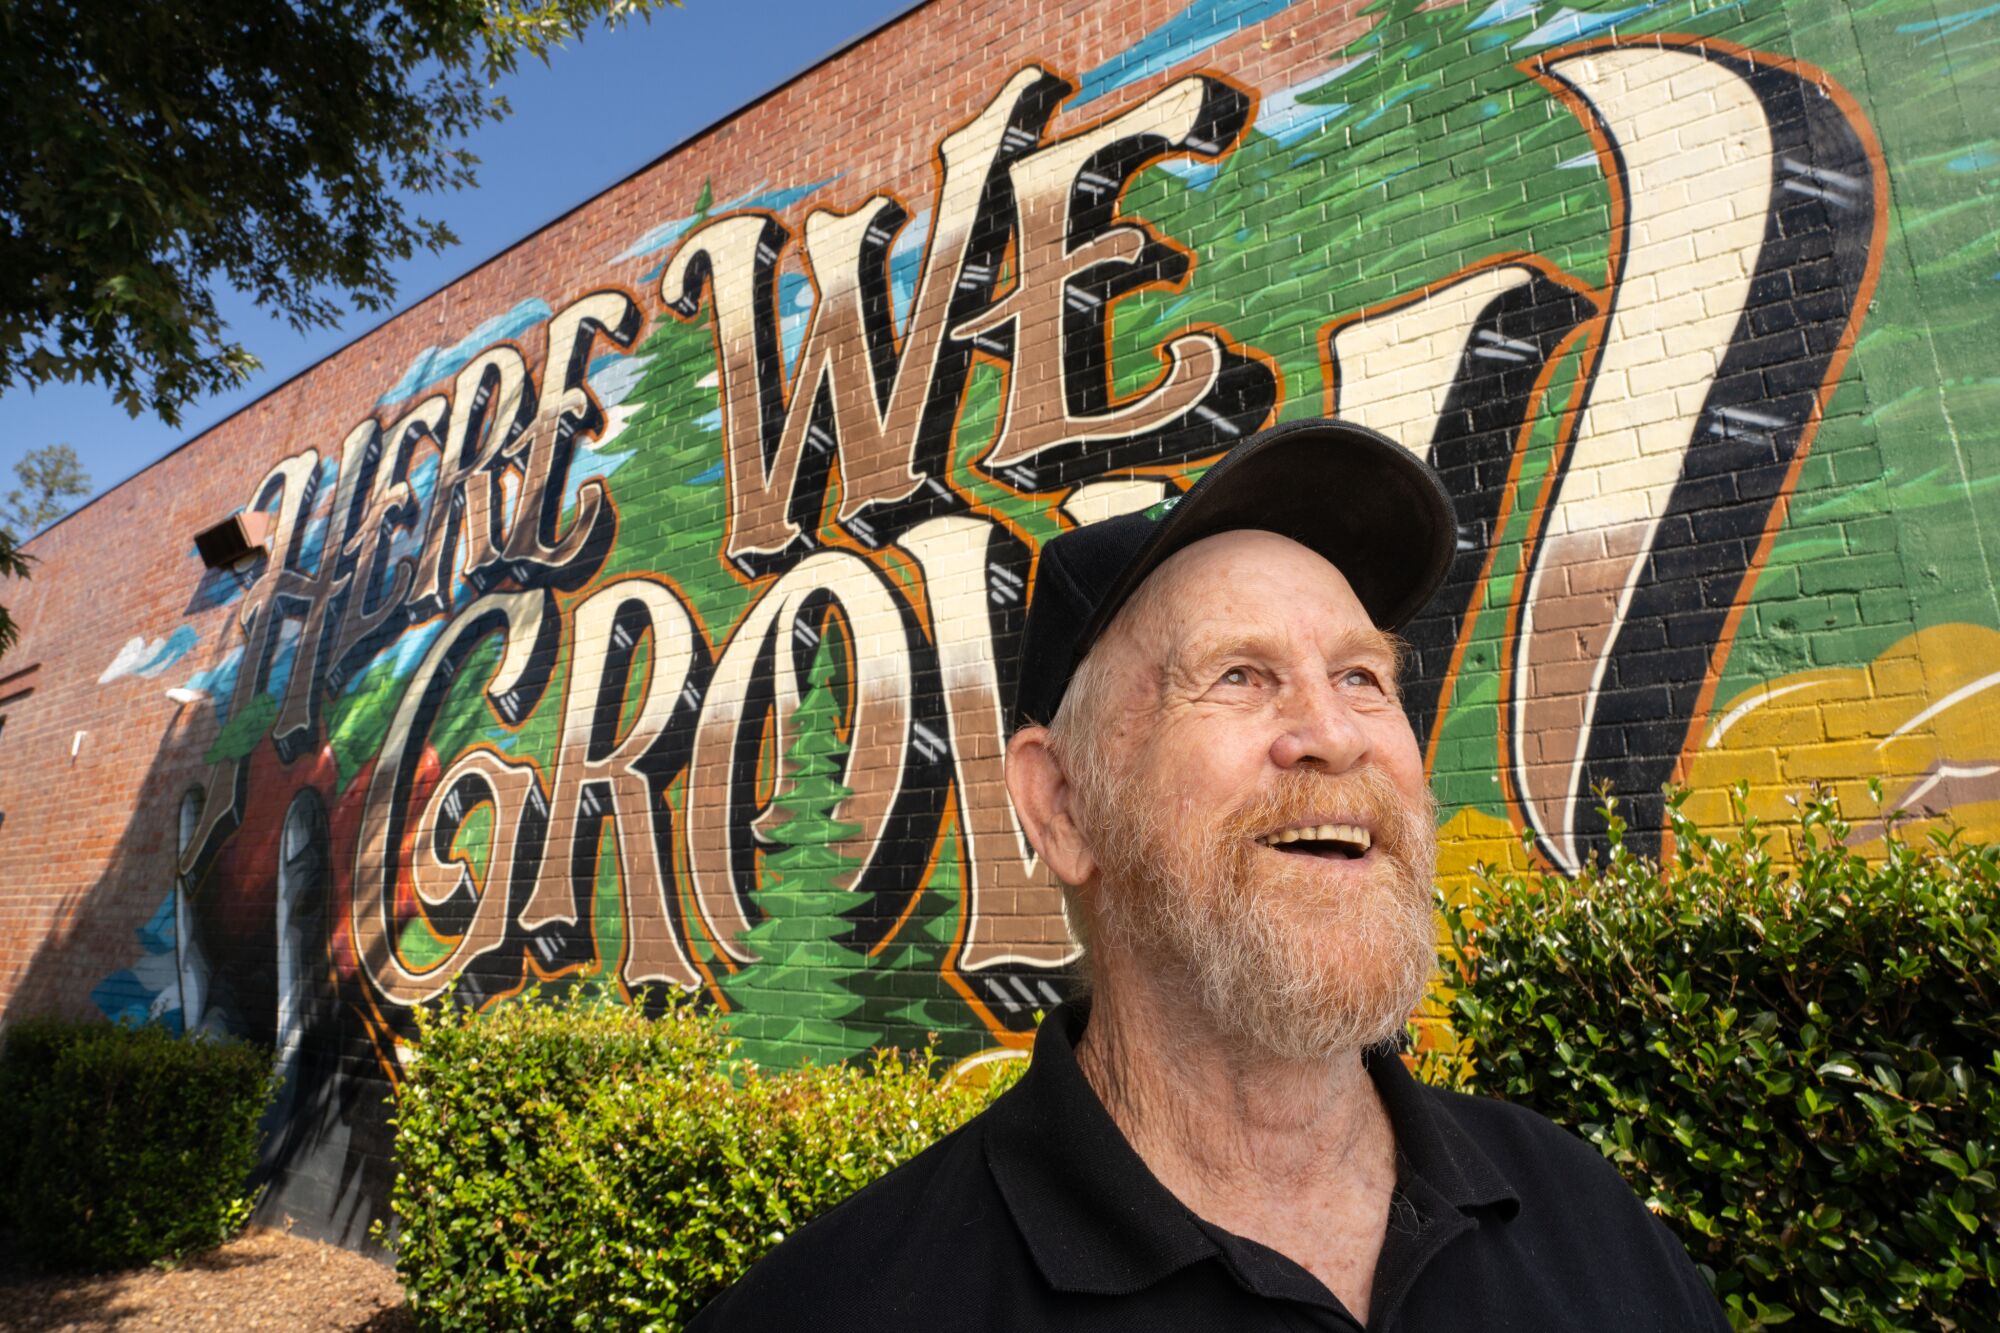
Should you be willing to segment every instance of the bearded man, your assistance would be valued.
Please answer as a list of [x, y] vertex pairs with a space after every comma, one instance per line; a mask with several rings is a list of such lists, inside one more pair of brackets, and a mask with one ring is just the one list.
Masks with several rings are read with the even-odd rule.
[[1399, 643], [1392, 635], [1429, 601], [1452, 559], [1456, 532], [1447, 494], [1427, 465], [1382, 435], [1325, 420], [1277, 426], [1235, 448], [1180, 499], [1064, 534], [1043, 547], [1023, 642], [1006, 784], [1034, 849], [1066, 888], [1071, 927], [1086, 947], [1082, 995], [1046, 1016], [1028, 1073], [987, 1112], [783, 1243], [697, 1320], [696, 1329], [1464, 1330], [1725, 1331], [1728, 1321], [1684, 1250], [1594, 1149], [1526, 1110], [1417, 1085], [1398, 1058], [1399, 1040], [1434, 968], [1435, 817], [1418, 746], [1398, 697]]

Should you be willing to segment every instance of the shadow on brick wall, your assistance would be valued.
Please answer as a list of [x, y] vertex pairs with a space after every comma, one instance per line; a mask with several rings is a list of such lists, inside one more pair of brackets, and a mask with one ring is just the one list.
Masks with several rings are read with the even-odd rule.
[[247, 765], [245, 819], [234, 835], [189, 877], [177, 876], [176, 866], [199, 818], [200, 751], [169, 723], [155, 749], [156, 758], [127, 808], [133, 812], [95, 881], [60, 893], [47, 930], [13, 988], [0, 1021], [45, 1014], [164, 1024], [184, 1030], [225, 1034], [269, 1049], [284, 1082], [265, 1120], [265, 1148], [253, 1184], [264, 1192], [255, 1220], [356, 1249], [367, 1249], [369, 1224], [384, 1213], [391, 1175], [388, 1083], [366, 1026], [340, 992], [330, 950], [338, 917], [328, 821], [320, 792], [257, 771], [279, 766], [266, 740]]

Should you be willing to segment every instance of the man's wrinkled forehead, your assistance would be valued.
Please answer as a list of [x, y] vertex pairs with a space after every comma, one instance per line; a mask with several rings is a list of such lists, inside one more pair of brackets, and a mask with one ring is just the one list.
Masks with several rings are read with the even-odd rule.
[[[1336, 655], [1370, 658], [1389, 675], [1401, 661], [1400, 640], [1375, 626], [1340, 570], [1317, 553], [1283, 535], [1259, 529], [1235, 529], [1198, 541], [1167, 559], [1140, 586], [1105, 631], [1104, 640], [1123, 639], [1123, 652], [1136, 658], [1154, 684], [1164, 685], [1169, 678], [1197, 672], [1213, 660], [1237, 651], [1272, 657], [1299, 646], [1286, 641], [1296, 632], [1280, 606], [1260, 605], [1259, 593], [1275, 590], [1288, 602], [1303, 594], [1299, 575], [1317, 572], [1324, 580], [1321, 592], [1344, 613], [1325, 626], [1323, 647]], [[1202, 603], [1211, 589], [1235, 592], [1221, 613], [1188, 614]], [[1273, 551], [1304, 567], [1279, 572], [1269, 567]]]
[[1313, 582], [1355, 619], [1373, 628], [1373, 622], [1344, 572], [1320, 553], [1287, 536], [1266, 529], [1241, 528], [1210, 535], [1172, 554], [1140, 584], [1125, 608], [1166, 612], [1170, 619], [1176, 607], [1210, 590], [1250, 594], [1274, 588], [1287, 593], [1302, 591]]

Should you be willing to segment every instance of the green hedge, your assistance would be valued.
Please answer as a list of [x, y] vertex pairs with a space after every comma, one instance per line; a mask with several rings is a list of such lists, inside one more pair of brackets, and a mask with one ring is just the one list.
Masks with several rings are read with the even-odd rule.
[[990, 1091], [946, 1082], [928, 1057], [881, 1056], [871, 1064], [762, 1073], [735, 1058], [736, 1046], [713, 1017], [676, 1002], [657, 1019], [577, 993], [557, 1003], [513, 1003], [479, 1016], [455, 1006], [420, 1013], [416, 1057], [399, 1091], [395, 1116], [397, 1267], [420, 1325], [429, 1329], [676, 1329], [785, 1235], [959, 1124], [988, 1101]]
[[1704, 835], [1673, 810], [1673, 859], [1664, 867], [1614, 844], [1608, 863], [1573, 877], [1490, 875], [1452, 931], [1459, 958], [1447, 960], [1445, 980], [1460, 1051], [1431, 1057], [1432, 1075], [1529, 1106], [1583, 1134], [1613, 1161], [1708, 1270], [1738, 1329], [1798, 1320], [1867, 1329], [2000, 1330], [2000, 925], [2000, 849], [1938, 835], [1913, 845], [1890, 831], [1886, 856], [1871, 863], [1848, 847], [1851, 829], [1828, 801], [1804, 804], [1796, 866], [1782, 870], [1768, 853], [1769, 834], [1742, 813], [1740, 828], [1724, 839]]
[[243, 1225], [254, 1203], [245, 1184], [258, 1159], [260, 1118], [276, 1090], [269, 1054], [238, 1042], [177, 1037], [161, 1028], [32, 1019], [7, 1028], [0, 1050], [0, 1122], [7, 1126], [0, 1155], [0, 1213], [24, 1253], [45, 1264], [69, 1267], [117, 1267], [165, 1260], [220, 1243]]

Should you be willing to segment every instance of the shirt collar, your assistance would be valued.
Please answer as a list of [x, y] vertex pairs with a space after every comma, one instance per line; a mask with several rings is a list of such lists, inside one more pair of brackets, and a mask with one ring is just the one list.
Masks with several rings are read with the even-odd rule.
[[1096, 1294], [1123, 1294], [1141, 1290], [1187, 1265], [1216, 1254], [1216, 1246], [1188, 1209], [1152, 1175], [1113, 1121], [1076, 1063], [1075, 1045], [1088, 1019], [1087, 1004], [1068, 1002], [1046, 1016], [1037, 1033], [1032, 1064], [1017, 1086], [991, 1108], [986, 1145], [990, 1170], [1043, 1277], [1059, 1290]]
[[1511, 1183], [1464, 1128], [1440, 1104], [1439, 1095], [1413, 1078], [1397, 1052], [1377, 1049], [1363, 1057], [1390, 1120], [1399, 1156], [1399, 1185], [1423, 1180], [1443, 1201], [1459, 1211], [1502, 1204], [1509, 1218], [1519, 1209], [1519, 1197]]
[[[1088, 1020], [1087, 1001], [1061, 1005], [1046, 1017], [1037, 1033], [1031, 1069], [987, 1114], [986, 1157], [998, 1187], [1043, 1277], [1059, 1291], [1113, 1295], [1141, 1290], [1187, 1266], [1222, 1252], [1210, 1229], [1158, 1181], [1126, 1140], [1083, 1075], [1074, 1050]], [[1493, 1163], [1408, 1073], [1399, 1058], [1389, 1054], [1368, 1061], [1398, 1143], [1400, 1189], [1417, 1207], [1444, 1205], [1462, 1212], [1495, 1204], [1519, 1205], [1515, 1192]]]

